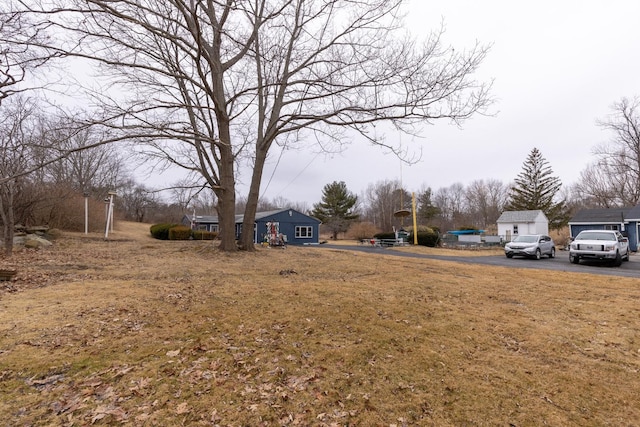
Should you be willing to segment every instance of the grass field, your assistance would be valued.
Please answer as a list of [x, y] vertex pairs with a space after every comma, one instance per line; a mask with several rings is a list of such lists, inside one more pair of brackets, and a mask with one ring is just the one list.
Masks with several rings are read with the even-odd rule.
[[256, 253], [223, 254], [210, 241], [168, 242], [152, 240], [146, 225], [121, 222], [108, 242], [100, 236], [66, 233], [50, 249], [17, 253], [12, 259], [0, 259], [0, 267], [20, 270], [14, 282], [0, 282], [0, 425], [39, 426], [131, 425], [136, 426], [541, 426], [638, 426], [640, 416], [640, 282], [636, 279], [522, 269], [490, 268], [445, 261], [405, 259], [317, 247], [259, 248]]

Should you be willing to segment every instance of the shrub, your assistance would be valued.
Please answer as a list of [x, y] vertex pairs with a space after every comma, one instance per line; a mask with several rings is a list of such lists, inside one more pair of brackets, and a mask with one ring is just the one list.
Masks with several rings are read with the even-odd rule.
[[190, 227], [182, 225], [178, 225], [170, 228], [168, 234], [169, 240], [189, 240], [192, 235], [192, 231]]
[[[50, 229], [57, 228], [61, 230], [81, 232], [85, 230], [85, 199], [81, 193], [79, 194], [62, 185], [45, 185], [38, 186], [37, 190], [29, 189], [21, 194], [21, 200], [16, 207], [16, 222], [27, 223], [34, 225], [48, 225]], [[88, 200], [88, 228], [90, 232], [105, 232], [105, 205], [102, 199], [97, 200], [94, 194]], [[117, 211], [114, 210], [114, 215], [118, 218]]]
[[218, 235], [218, 233], [204, 230], [193, 230], [192, 235], [193, 239], [196, 240], [214, 240]]
[[[418, 231], [417, 237], [418, 245], [430, 247], [438, 247], [440, 238], [439, 233], [431, 231], [432, 232], [424, 231]], [[410, 234], [408, 241], [413, 243], [413, 234]]]
[[[439, 232], [439, 228], [425, 225], [418, 225], [417, 228], [418, 232], [437, 233]], [[413, 232], [413, 226], [409, 226], [404, 228], [411, 234], [412, 230]]]
[[152, 237], [162, 240], [169, 240], [169, 230], [174, 227], [179, 226], [179, 224], [171, 223], [161, 223], [159, 224], [155, 224], [150, 227], [150, 230]]
[[381, 231], [372, 223], [370, 222], [356, 222], [351, 225], [348, 230], [347, 233], [348, 238], [360, 241], [361, 240], [370, 238]]
[[[431, 247], [437, 247], [440, 242], [440, 236], [438, 232], [426, 227], [424, 231], [419, 229], [417, 236], [418, 245], [426, 246]], [[395, 239], [395, 233], [391, 232], [382, 232], [374, 235], [375, 238], [380, 239]], [[412, 231], [407, 238], [407, 242], [412, 244], [414, 240], [413, 233]]]

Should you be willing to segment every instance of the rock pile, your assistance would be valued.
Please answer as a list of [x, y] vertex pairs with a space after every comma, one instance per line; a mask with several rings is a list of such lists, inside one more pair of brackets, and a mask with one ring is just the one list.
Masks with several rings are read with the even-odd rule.
[[[20, 225], [15, 225], [14, 248], [22, 247], [34, 249], [51, 246], [52, 244], [46, 237], [49, 230], [48, 226], [41, 226], [27, 227]], [[1, 238], [0, 240], [0, 247], [4, 245]]]

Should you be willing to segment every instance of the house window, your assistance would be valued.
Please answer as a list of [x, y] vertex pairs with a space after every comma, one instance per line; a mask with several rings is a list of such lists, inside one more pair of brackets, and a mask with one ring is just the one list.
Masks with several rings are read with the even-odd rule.
[[513, 233], [514, 235], [518, 235], [518, 225], [513, 225]]
[[615, 224], [616, 225], [604, 225], [604, 230], [611, 230], [618, 231], [619, 229], [619, 225]]
[[313, 236], [313, 228], [310, 226], [296, 226], [295, 229], [295, 237], [298, 238], [312, 238]]
[[218, 226], [218, 224], [211, 224], [210, 227], [209, 231], [213, 232], [217, 232], [219, 231]]

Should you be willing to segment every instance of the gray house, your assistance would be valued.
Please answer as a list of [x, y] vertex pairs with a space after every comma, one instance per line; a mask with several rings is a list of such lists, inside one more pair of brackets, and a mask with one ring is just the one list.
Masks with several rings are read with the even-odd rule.
[[584, 209], [577, 212], [569, 221], [570, 236], [575, 237], [580, 231], [590, 229], [618, 230], [629, 239], [629, 246], [632, 251], [637, 251], [639, 242], [640, 212], [640, 205], [634, 207], [620, 208], [610, 208]]
[[548, 220], [545, 214], [540, 210], [526, 210], [524, 211], [506, 211], [501, 214], [497, 221], [498, 235], [506, 241], [511, 241], [513, 237], [518, 235], [535, 234], [542, 234], [547, 235], [549, 231], [548, 224]]
[[[256, 213], [256, 217], [253, 229], [254, 243], [269, 242], [273, 244], [277, 243], [298, 244], [319, 244], [319, 226], [321, 221], [315, 218], [299, 212], [293, 209], [281, 209], [277, 210]], [[219, 222], [217, 216], [184, 215], [182, 222], [191, 228], [219, 232]], [[243, 231], [242, 229], [243, 215], [235, 215], [235, 236], [237, 240]]]

